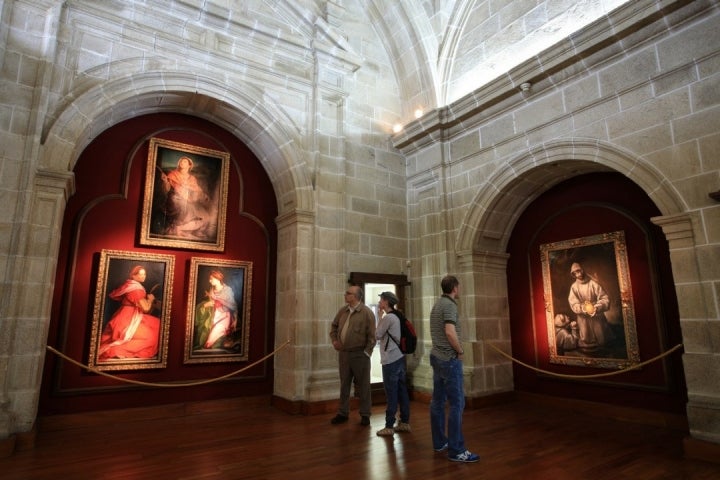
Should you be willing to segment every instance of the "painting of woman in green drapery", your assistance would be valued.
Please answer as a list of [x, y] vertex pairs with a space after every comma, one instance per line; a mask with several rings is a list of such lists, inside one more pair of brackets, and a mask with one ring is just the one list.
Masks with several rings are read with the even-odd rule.
[[232, 337], [237, 328], [237, 305], [233, 289], [225, 283], [224, 274], [218, 270], [212, 270], [209, 276], [210, 289], [206, 291], [205, 300], [197, 306], [195, 314], [195, 333], [193, 343], [193, 349], [218, 349], [231, 347], [233, 343]]

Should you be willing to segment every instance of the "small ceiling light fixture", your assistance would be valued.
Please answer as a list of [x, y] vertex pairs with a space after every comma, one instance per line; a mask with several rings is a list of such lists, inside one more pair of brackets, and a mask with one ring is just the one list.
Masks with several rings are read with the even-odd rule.
[[422, 108], [419, 108], [415, 110], [415, 118], [418, 119], [422, 117], [424, 112]]
[[532, 86], [531, 83], [527, 82], [525, 82], [520, 85], [521, 92], [529, 92]]
[[395, 124], [393, 127], [393, 132], [395, 133], [399, 133], [403, 128], [401, 124]]

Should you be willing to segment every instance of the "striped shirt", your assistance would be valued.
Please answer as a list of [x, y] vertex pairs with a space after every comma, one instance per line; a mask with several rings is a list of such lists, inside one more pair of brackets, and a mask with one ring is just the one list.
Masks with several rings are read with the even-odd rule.
[[457, 353], [450, 343], [445, 332], [445, 324], [450, 323], [454, 324], [459, 339], [460, 337], [460, 326], [458, 320], [458, 309], [456, 301], [448, 295], [443, 294], [437, 301], [433, 307], [430, 314], [430, 330], [432, 342], [431, 354], [441, 360], [446, 361], [457, 358]]

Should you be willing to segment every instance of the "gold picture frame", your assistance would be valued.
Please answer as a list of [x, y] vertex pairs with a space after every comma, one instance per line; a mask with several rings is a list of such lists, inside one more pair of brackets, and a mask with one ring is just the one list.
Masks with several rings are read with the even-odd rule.
[[224, 251], [230, 154], [225, 152], [158, 138], [150, 138], [139, 243], [143, 245], [213, 251]]
[[197, 363], [236, 362], [248, 360], [249, 336], [252, 284], [252, 262], [194, 257], [191, 261], [189, 279], [184, 362], [188, 364]]
[[174, 255], [155, 254], [103, 249], [100, 256], [94, 304], [88, 365], [98, 370], [132, 370], [165, 368], [167, 364], [167, 350], [172, 299], [172, 285], [174, 274]]
[[612, 369], [628, 368], [640, 363], [632, 292], [624, 232], [617, 231], [540, 245], [550, 363]]

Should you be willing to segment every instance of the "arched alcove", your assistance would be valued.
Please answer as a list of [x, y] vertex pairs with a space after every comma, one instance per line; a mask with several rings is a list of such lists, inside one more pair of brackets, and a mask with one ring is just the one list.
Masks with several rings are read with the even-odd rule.
[[[527, 206], [519, 216], [508, 244], [508, 298], [512, 353], [515, 358], [542, 371], [536, 371], [514, 364], [514, 384], [517, 391], [563, 398], [659, 411], [684, 417], [687, 395], [680, 352], [676, 351], [667, 357], [624, 374], [593, 378], [660, 356], [682, 342], [678, 305], [672, 277], [669, 250], [663, 233], [650, 219], [658, 215], [657, 208], [644, 191], [622, 174], [612, 173], [587, 173], [571, 178], [549, 189]], [[608, 308], [592, 316], [578, 315], [570, 306], [576, 287], [570, 270], [581, 267], [587, 272], [583, 282], [596, 281], [607, 295]], [[587, 332], [595, 344], [586, 343], [584, 329], [587, 325], [599, 327], [597, 332]]]
[[[72, 170], [81, 153], [100, 133], [113, 126], [140, 115], [155, 113], [182, 113], [209, 121], [229, 132], [244, 143], [258, 159], [271, 181], [270, 193], [275, 195], [280, 215], [284, 218], [283, 228], [294, 228], [296, 221], [288, 223], [286, 219], [307, 219], [312, 217], [313, 205], [311, 181], [300, 148], [294, 148], [296, 135], [288, 132], [282, 111], [266, 101], [260, 102], [255, 98], [263, 98], [246, 86], [227, 86], [204, 76], [174, 73], [144, 72], [111, 79], [96, 87], [85, 86], [67, 97], [72, 99], [46, 127], [38, 157], [37, 176], [31, 196], [56, 201], [56, 210], [52, 219], [46, 218], [47, 201], [29, 203], [28, 219], [39, 228], [47, 223], [49, 235], [45, 259], [34, 259], [52, 267], [45, 269], [45, 276], [26, 279], [34, 285], [47, 285], [36, 304], [47, 306], [39, 313], [43, 326], [35, 331], [38, 336], [33, 343], [40, 346], [36, 355], [44, 357], [50, 314], [50, 304], [56, 282], [54, 267], [58, 258], [61, 224], [66, 198], [74, 193]], [[30, 401], [18, 414], [18, 424], [29, 425], [33, 423], [38, 405]], [[295, 246], [282, 243], [293, 240], [294, 236], [279, 236], [278, 251], [293, 251]], [[42, 373], [41, 361], [36, 363], [38, 383]]]
[[[473, 294], [467, 295], [468, 307], [476, 323], [470, 327], [480, 340], [474, 368], [486, 378], [477, 391], [512, 389], [513, 375], [512, 362], [494, 351], [490, 345], [512, 355], [522, 346], [522, 354], [530, 352], [529, 363], [534, 365], [537, 360], [535, 349], [536, 335], [532, 323], [526, 314], [533, 313], [529, 309], [518, 314], [515, 277], [526, 283], [528, 262], [539, 259], [520, 255], [515, 248], [509, 250], [510, 239], [528, 234], [522, 228], [524, 213], [532, 203], [554, 187], [568, 180], [586, 175], [614, 175], [627, 181], [654, 208], [653, 213], [645, 215], [644, 222], [651, 225], [650, 215], [666, 215], [682, 211], [682, 204], [669, 182], [657, 169], [617, 147], [589, 139], [557, 140], [533, 147], [515, 156], [512, 160], [498, 168], [477, 190], [477, 195], [462, 221], [455, 246], [461, 268]], [[526, 321], [525, 327], [533, 336], [528, 345], [515, 345], [517, 332], [512, 329], [515, 320]], [[665, 285], [668, 294], [675, 295], [666, 245], [665, 250], [665, 279], [671, 279]], [[652, 351], [657, 353], [667, 347], [666, 343], [655, 342]], [[674, 375], [683, 377], [677, 353]], [[657, 234], [661, 243], [665, 237], [653, 226], [645, 225]], [[546, 217], [553, 211], [536, 212], [532, 215]], [[576, 198], [565, 198], [566, 204], [577, 202]], [[671, 321], [679, 333], [677, 316]], [[611, 189], [614, 194], [622, 196], [622, 189]], [[673, 403], [674, 410], [682, 400]], [[521, 271], [515, 262], [525, 267]], [[673, 336], [680, 342], [682, 336]]]
[[[277, 209], [270, 180], [257, 158], [231, 133], [197, 117], [172, 113], [158, 113], [127, 119], [101, 133], [87, 146], [75, 164], [76, 192], [68, 201], [63, 221], [53, 302], [47, 343], [76, 361], [99, 368], [117, 379], [86, 372], [53, 356], [47, 357], [39, 412], [44, 415], [235, 397], [240, 387], [244, 395], [273, 393], [273, 363], [265, 363], [222, 382], [202, 383], [208, 379], [220, 377], [257, 361], [273, 349], [277, 235]], [[173, 168], [174, 153], [194, 158], [193, 177], [206, 198], [196, 202], [201, 206], [217, 201], [225, 214], [219, 217], [223, 241], [220, 246], [196, 240], [203, 232], [181, 235], [175, 231], [151, 239], [139, 226], [150, 222], [149, 202], [154, 202], [162, 182], [149, 180]], [[153, 294], [157, 305], [147, 312], [134, 335], [148, 332], [141, 327], [154, 322], [160, 325], [155, 344], [157, 353], [135, 352], [135, 336], [118, 346], [122, 351], [101, 359], [102, 340], [127, 301], [112, 303], [118, 299], [109, 293], [128, 277], [119, 276], [136, 264], [148, 270], [146, 290]], [[227, 307], [233, 321], [226, 326], [228, 345], [196, 346], [201, 305], [210, 299], [209, 273], [218, 271], [224, 278], [224, 285], [232, 286], [236, 308]], [[207, 211], [194, 208], [192, 221], [181, 224], [196, 229]], [[210, 191], [208, 179], [216, 169], [219, 184]], [[180, 385], [168, 396], [166, 384]], [[128, 379], [143, 382], [143, 388], [123, 381]], [[166, 150], [164, 163], [157, 142]]]

